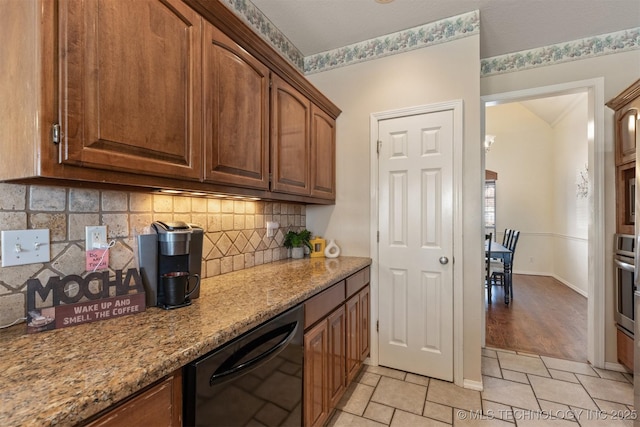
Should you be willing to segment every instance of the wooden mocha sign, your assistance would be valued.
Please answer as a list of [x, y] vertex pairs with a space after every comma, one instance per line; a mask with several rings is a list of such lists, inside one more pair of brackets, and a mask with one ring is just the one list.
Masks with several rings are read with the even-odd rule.
[[51, 276], [44, 287], [39, 279], [28, 279], [27, 284], [27, 332], [32, 333], [61, 328], [142, 312], [146, 310], [145, 295], [141, 277], [137, 269], [131, 268], [124, 275], [122, 270], [116, 270], [114, 280], [110, 280], [109, 271], [93, 272], [84, 277], [77, 275], [71, 275], [60, 278], [56, 276]]

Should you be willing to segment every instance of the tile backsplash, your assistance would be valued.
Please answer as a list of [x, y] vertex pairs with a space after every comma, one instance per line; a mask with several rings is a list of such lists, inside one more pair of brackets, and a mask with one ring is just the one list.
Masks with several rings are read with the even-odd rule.
[[[204, 229], [202, 277], [210, 277], [287, 258], [287, 249], [282, 246], [284, 235], [289, 229], [300, 229], [306, 226], [305, 204], [188, 197], [162, 194], [0, 183], [0, 230], [12, 230], [46, 228], [50, 230], [51, 262], [0, 268], [0, 327], [25, 316], [26, 280], [37, 277], [43, 284], [52, 276], [81, 275], [85, 274], [85, 226], [106, 224], [108, 241], [116, 241], [109, 254], [109, 267], [111, 271], [137, 267], [135, 237], [146, 232], [153, 221], [182, 221], [199, 225]], [[281, 225], [273, 237], [266, 237], [266, 221], [276, 221]]]

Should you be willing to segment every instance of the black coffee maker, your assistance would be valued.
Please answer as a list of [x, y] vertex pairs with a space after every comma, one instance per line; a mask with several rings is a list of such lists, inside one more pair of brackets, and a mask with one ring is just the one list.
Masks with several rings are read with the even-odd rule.
[[195, 290], [183, 304], [175, 305], [166, 304], [162, 283], [163, 275], [179, 272], [188, 272], [190, 276], [200, 277], [202, 259], [203, 229], [196, 225], [183, 222], [166, 222], [158, 221], [151, 224], [152, 234], [139, 235], [137, 239], [139, 266], [145, 289], [147, 306], [157, 306], [167, 309], [175, 308], [190, 304], [192, 299], [199, 297], [199, 288]]

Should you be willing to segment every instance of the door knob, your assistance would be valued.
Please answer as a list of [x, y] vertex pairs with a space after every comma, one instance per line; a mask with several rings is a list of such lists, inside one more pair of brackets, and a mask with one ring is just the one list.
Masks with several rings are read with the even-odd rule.
[[439, 258], [439, 262], [443, 265], [449, 264], [448, 263], [449, 261], [447, 257], [443, 256]]

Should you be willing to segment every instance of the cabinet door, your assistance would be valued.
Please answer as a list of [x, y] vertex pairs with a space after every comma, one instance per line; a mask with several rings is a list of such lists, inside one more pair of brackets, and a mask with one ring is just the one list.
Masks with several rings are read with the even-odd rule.
[[329, 407], [332, 408], [336, 406], [343, 394], [346, 388], [346, 371], [345, 364], [346, 360], [345, 339], [345, 308], [342, 306], [329, 315], [327, 320], [328, 324], [328, 377]]
[[335, 120], [315, 105], [312, 105], [311, 124], [311, 154], [310, 159], [311, 181], [311, 196], [326, 199], [335, 200], [335, 149]]
[[329, 413], [327, 368], [328, 336], [328, 321], [321, 321], [320, 323], [304, 334], [304, 371], [303, 375], [304, 387], [304, 408], [303, 413], [304, 421], [304, 425], [308, 427], [315, 426], [322, 426], [328, 417]]
[[639, 112], [637, 107], [640, 106], [640, 100], [632, 102], [630, 106], [616, 112], [615, 116], [616, 124], [616, 164], [618, 165], [633, 161], [635, 161], [637, 131], [637, 125], [639, 118]]
[[203, 69], [204, 103], [204, 127], [205, 181], [253, 188], [268, 189], [269, 123], [269, 69], [216, 28], [209, 24], [205, 24]]
[[201, 176], [201, 56], [202, 46], [201, 17], [179, 0], [59, 0], [60, 35], [60, 86], [61, 124], [64, 135], [60, 153], [61, 163], [101, 169], [132, 172], [147, 175], [170, 176], [198, 180]]
[[175, 427], [182, 425], [182, 398], [181, 389], [182, 377], [180, 371], [137, 395], [128, 401], [110, 411], [87, 425], [91, 427], [99, 427], [160, 426]]
[[356, 375], [361, 364], [360, 359], [360, 355], [359, 344], [360, 336], [359, 332], [360, 328], [360, 320], [361, 312], [359, 295], [356, 294], [346, 302], [346, 349], [347, 355], [346, 359], [347, 377], [348, 382], [352, 381]]
[[370, 288], [368, 285], [359, 293], [360, 311], [360, 319], [359, 342], [360, 360], [363, 361], [368, 357], [370, 350]]
[[272, 191], [300, 195], [310, 195], [310, 170], [309, 166], [310, 150], [310, 101], [294, 88], [274, 74], [272, 78], [271, 139], [271, 153]]

